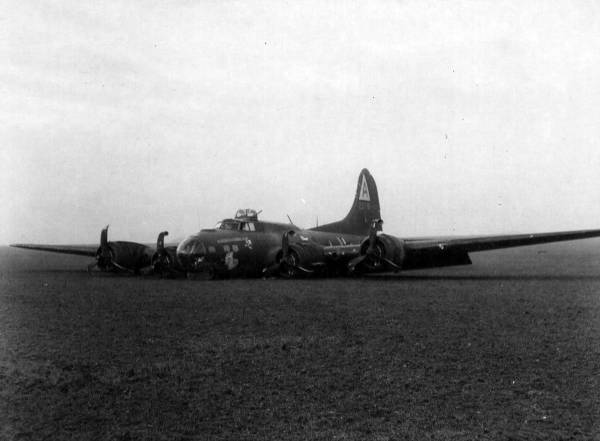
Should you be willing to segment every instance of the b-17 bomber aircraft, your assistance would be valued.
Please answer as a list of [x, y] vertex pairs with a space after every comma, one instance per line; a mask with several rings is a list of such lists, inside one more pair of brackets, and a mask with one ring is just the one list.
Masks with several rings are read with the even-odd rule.
[[234, 217], [222, 220], [215, 228], [204, 229], [177, 244], [165, 245], [164, 238], [168, 233], [164, 231], [159, 234], [156, 245], [121, 241], [112, 242], [107, 239], [107, 227], [101, 231], [100, 245], [74, 246], [70, 245], [13, 244], [14, 247], [95, 257], [95, 261], [87, 269], [97, 267], [102, 270], [122, 271], [134, 273], [158, 273], [162, 275], [186, 275], [191, 278], [250, 277], [282, 276], [287, 278], [306, 276], [331, 276], [374, 273], [471, 264], [469, 253], [504, 248], [596, 237], [600, 236], [600, 229], [529, 234], [486, 236], [429, 238], [402, 238], [383, 233], [379, 199], [375, 181], [367, 169], [363, 169], [359, 175], [354, 201], [349, 213], [342, 220], [308, 229], [302, 229], [292, 224], [278, 223], [259, 220], [257, 211], [252, 209], [239, 209]]

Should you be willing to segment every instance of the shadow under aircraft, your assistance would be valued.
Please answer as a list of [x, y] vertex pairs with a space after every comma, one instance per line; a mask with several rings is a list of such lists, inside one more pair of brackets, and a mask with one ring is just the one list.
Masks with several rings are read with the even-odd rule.
[[159, 233], [156, 245], [122, 241], [107, 241], [108, 226], [101, 231], [100, 245], [61, 245], [13, 244], [14, 247], [95, 257], [95, 261], [88, 266], [89, 271], [95, 267], [105, 271], [122, 271], [136, 274], [155, 273], [172, 276], [185, 275], [191, 278], [252, 277], [280, 276], [289, 278], [307, 276], [335, 276], [387, 272], [471, 264], [469, 253], [505, 248], [596, 237], [600, 235], [600, 229], [530, 234], [456, 237], [402, 238], [383, 233], [379, 199], [375, 180], [366, 168], [359, 175], [352, 208], [342, 220], [308, 229], [302, 229], [292, 224], [278, 223], [259, 220], [257, 211], [252, 209], [239, 209], [234, 217], [222, 220], [215, 228], [204, 229], [176, 244], [164, 245], [165, 231]]

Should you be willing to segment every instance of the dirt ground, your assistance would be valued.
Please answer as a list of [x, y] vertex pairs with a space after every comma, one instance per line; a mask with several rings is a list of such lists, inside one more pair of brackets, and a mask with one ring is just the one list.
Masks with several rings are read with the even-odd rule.
[[155, 440], [347, 440], [600, 439], [600, 240], [473, 255], [474, 266], [367, 279], [186, 281], [109, 275], [85, 273], [86, 259], [0, 248], [0, 439]]

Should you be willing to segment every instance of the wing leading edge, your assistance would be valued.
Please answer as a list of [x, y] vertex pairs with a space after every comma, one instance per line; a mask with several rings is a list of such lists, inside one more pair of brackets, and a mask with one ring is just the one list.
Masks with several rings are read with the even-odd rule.
[[472, 263], [467, 253], [482, 251], [563, 241], [600, 237], [600, 230], [587, 230], [511, 235], [479, 236], [452, 238], [407, 239], [404, 241], [406, 255], [403, 267], [411, 269], [468, 264]]
[[50, 245], [28, 244], [10, 244], [11, 247], [27, 249], [44, 251], [57, 253], [78, 255], [95, 257], [98, 249], [98, 245]]
[[596, 237], [600, 237], [600, 229], [595, 230], [586, 230], [529, 234], [486, 236], [461, 237], [455, 239], [449, 238], [435, 239], [436, 238], [427, 239], [405, 240], [406, 247], [413, 250], [422, 250], [434, 248], [441, 249], [458, 249], [469, 252], [482, 251], [512, 247], [564, 241]]

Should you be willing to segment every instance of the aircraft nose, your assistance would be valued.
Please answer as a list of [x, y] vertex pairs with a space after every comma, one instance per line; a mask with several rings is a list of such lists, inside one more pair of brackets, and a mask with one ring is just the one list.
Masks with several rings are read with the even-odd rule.
[[188, 270], [192, 270], [200, 268], [204, 263], [206, 255], [206, 248], [203, 242], [197, 237], [191, 236], [180, 243], [177, 248], [177, 258], [183, 267]]

